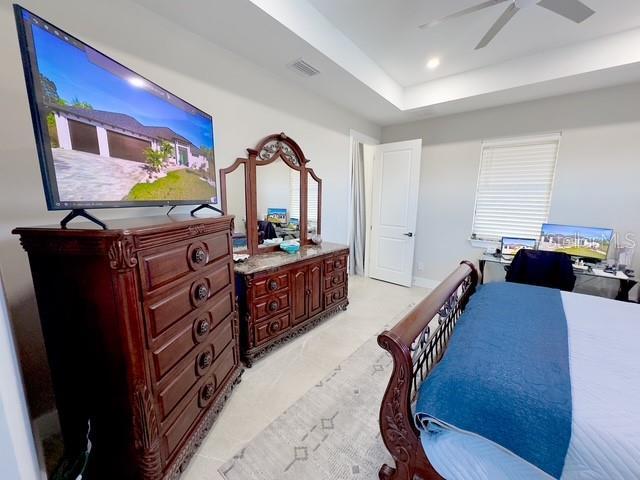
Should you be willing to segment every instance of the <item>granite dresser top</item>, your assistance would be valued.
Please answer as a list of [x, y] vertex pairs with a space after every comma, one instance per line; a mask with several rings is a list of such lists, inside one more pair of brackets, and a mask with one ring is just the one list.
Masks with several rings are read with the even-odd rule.
[[293, 254], [287, 253], [283, 251], [279, 251], [253, 255], [249, 257], [246, 261], [236, 263], [234, 269], [236, 273], [247, 275], [257, 273], [263, 271], [277, 268], [286, 265], [339, 251], [348, 250], [346, 245], [324, 242], [320, 245], [306, 245], [301, 247], [299, 251]]

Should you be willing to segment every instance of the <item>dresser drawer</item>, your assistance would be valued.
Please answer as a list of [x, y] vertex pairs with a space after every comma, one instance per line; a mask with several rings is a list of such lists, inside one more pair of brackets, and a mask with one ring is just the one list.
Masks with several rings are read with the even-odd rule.
[[235, 349], [235, 344], [231, 343], [222, 353], [213, 366], [213, 372], [200, 381], [197, 388], [191, 394], [183, 410], [177, 415], [171, 415], [176, 419], [170, 426], [163, 428], [162, 439], [162, 447], [165, 459], [170, 457], [180, 445], [185, 436], [199, 417], [213, 402], [219, 395], [227, 378], [237, 363], [237, 353]]
[[347, 265], [347, 255], [341, 255], [339, 256], [335, 256], [328, 259], [324, 261], [324, 269], [325, 275], [334, 271], [334, 270], [345, 269]]
[[231, 289], [219, 294], [206, 304], [204, 311], [198, 311], [190, 315], [179, 323], [180, 327], [177, 332], [173, 329], [167, 333], [172, 335], [158, 337], [158, 346], [150, 354], [155, 380], [159, 380], [198, 345], [216, 338], [221, 334], [221, 329], [225, 329], [233, 323], [227, 319], [233, 312], [234, 302]]
[[334, 272], [325, 276], [324, 282], [324, 286], [325, 290], [328, 290], [342, 285], [345, 283], [346, 275], [346, 270], [342, 269], [343, 270], [334, 270]]
[[270, 296], [257, 300], [255, 300], [252, 307], [254, 322], [259, 322], [268, 318], [285, 309], [289, 308], [290, 304], [290, 295], [288, 291], [274, 294]]
[[325, 293], [324, 298], [325, 304], [325, 308], [329, 307], [338, 302], [342, 300], [346, 297], [346, 287], [340, 287], [329, 292]]
[[163, 387], [158, 395], [158, 404], [160, 408], [160, 417], [163, 421], [186, 395], [194, 384], [202, 377], [210, 373], [217, 365], [219, 361], [224, 355], [225, 349], [233, 340], [233, 325], [230, 319], [221, 324], [212, 335], [210, 342], [196, 350], [193, 354], [189, 355], [187, 361], [181, 362], [180, 367], [168, 375]]
[[144, 292], [151, 292], [163, 286], [176, 281], [217, 261], [230, 254], [229, 235], [226, 231], [217, 234], [195, 240], [173, 244], [142, 252], [139, 256], [139, 261], [141, 272], [142, 287]]
[[257, 280], [254, 281], [253, 289], [255, 298], [265, 296], [281, 290], [288, 289], [289, 285], [289, 273], [282, 273]]
[[179, 321], [191, 312], [205, 303], [223, 289], [230, 286], [233, 278], [232, 266], [228, 261], [207, 269], [201, 275], [189, 282], [184, 282], [166, 294], [158, 295], [144, 303], [144, 308], [148, 323], [150, 336], [154, 338]]
[[254, 327], [255, 339], [256, 345], [259, 345], [281, 334], [290, 327], [290, 313], [285, 313], [285, 314], [277, 316]]

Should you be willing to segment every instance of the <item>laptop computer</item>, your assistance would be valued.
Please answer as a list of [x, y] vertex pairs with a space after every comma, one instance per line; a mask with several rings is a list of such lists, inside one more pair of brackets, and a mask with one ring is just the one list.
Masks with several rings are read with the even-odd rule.
[[501, 244], [501, 256], [506, 260], [511, 260], [520, 249], [528, 249], [535, 250], [537, 245], [537, 239], [526, 238], [510, 237], [502, 237]]

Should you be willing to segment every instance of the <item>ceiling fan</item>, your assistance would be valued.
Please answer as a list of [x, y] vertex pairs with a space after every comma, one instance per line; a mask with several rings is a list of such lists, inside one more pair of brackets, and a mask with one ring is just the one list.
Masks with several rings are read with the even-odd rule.
[[519, 11], [535, 4], [575, 22], [580, 23], [592, 16], [596, 12], [579, 0], [489, 0], [476, 5], [424, 24], [417, 27], [423, 29], [433, 27], [447, 21], [454, 19], [503, 3], [509, 3], [506, 9], [481, 40], [475, 48], [476, 50], [486, 47], [514, 16]]

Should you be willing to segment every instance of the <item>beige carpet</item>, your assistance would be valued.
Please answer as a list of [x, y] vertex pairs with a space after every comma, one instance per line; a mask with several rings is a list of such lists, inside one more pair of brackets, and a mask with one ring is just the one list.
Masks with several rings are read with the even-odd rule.
[[383, 444], [379, 433], [378, 417], [381, 400], [392, 369], [390, 356], [377, 345], [376, 337], [373, 337], [309, 391], [218, 470], [228, 480], [320, 480], [377, 479], [379, 467], [391, 459]]

